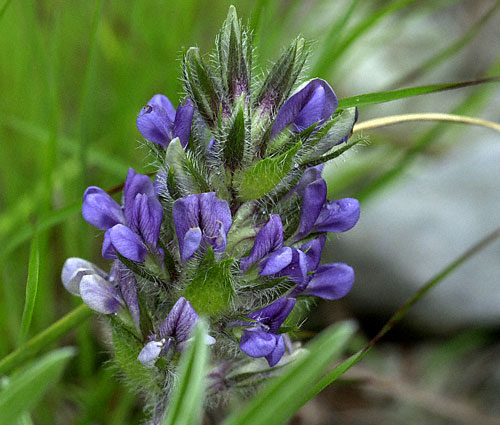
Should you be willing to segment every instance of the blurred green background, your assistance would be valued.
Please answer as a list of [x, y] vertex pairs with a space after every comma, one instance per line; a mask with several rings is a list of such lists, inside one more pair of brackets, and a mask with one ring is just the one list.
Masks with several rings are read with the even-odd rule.
[[[2, 0], [0, 10], [0, 359], [18, 346], [28, 264], [29, 242], [36, 228], [40, 237], [40, 281], [30, 336], [37, 334], [79, 303], [62, 288], [59, 276], [63, 261], [70, 256], [83, 257], [107, 268], [100, 256], [101, 234], [82, 219], [79, 211], [82, 193], [89, 184], [109, 189], [123, 182], [129, 165], [141, 172], [152, 171], [145, 164], [145, 151], [139, 148], [140, 136], [134, 124], [137, 113], [153, 94], [164, 93], [176, 104], [182, 94], [180, 82], [180, 59], [183, 49], [195, 44], [208, 53], [230, 4], [234, 2], [243, 21], [249, 20], [256, 31], [257, 66], [265, 69], [297, 33], [315, 41], [310, 64], [311, 74], [329, 80], [339, 97], [409, 86], [471, 79], [500, 74], [498, 1], [409, 0], [368, 2], [316, 0], [236, 1], [168, 0], [108, 1]], [[142, 417], [140, 400], [136, 400], [106, 366], [109, 335], [99, 319], [93, 318], [56, 345], [76, 345], [79, 351], [60, 381], [26, 421], [38, 424], [139, 424]], [[426, 123], [369, 133], [370, 145], [349, 156], [354, 161], [329, 172], [331, 197], [359, 195], [369, 212], [369, 202], [377, 192], [381, 176], [394, 169], [402, 171], [415, 160], [432, 161], [486, 132]], [[406, 338], [398, 333], [386, 349], [401, 365], [401, 350], [416, 350], [407, 360], [415, 369], [424, 368], [434, 385], [455, 403], [446, 380], [465, 355], [475, 350], [485, 356], [497, 349], [494, 326], [482, 331], [458, 331], [451, 341]], [[498, 85], [489, 85], [360, 109], [360, 122], [371, 117], [408, 112], [455, 112], [499, 121]], [[366, 412], [366, 404], [380, 412], [380, 423], [442, 423], [461, 423], [446, 413], [446, 406], [436, 411], [411, 391], [425, 391], [417, 371], [403, 401], [398, 399], [398, 389], [379, 398], [359, 396], [365, 381], [334, 396], [351, 409]], [[303, 411], [297, 423], [374, 423], [359, 413], [316, 422], [310, 411], [323, 412], [324, 406], [314, 404]], [[395, 367], [375, 355], [363, 365], [382, 371]], [[331, 318], [358, 315], [357, 309], [346, 303]], [[311, 327], [317, 330], [328, 323], [319, 316], [311, 321]], [[486, 413], [475, 423], [494, 423]], [[370, 319], [363, 329], [371, 336]], [[419, 363], [423, 352], [429, 354], [423, 364]], [[392, 172], [396, 181], [405, 174]], [[494, 393], [486, 390], [486, 400]], [[340, 261], [354, 262], [345, 256]], [[438, 367], [444, 362], [449, 369]]]

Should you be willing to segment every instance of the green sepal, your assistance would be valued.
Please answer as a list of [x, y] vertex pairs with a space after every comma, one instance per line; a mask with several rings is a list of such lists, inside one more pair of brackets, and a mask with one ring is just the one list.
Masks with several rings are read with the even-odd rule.
[[304, 144], [305, 149], [310, 149], [310, 153], [304, 157], [304, 160], [309, 160], [324, 154], [331, 150], [335, 146], [342, 141], [345, 137], [349, 137], [355, 123], [356, 115], [356, 108], [349, 108], [341, 111], [333, 116], [330, 121], [325, 124], [308, 142]]
[[186, 52], [183, 63], [183, 68], [185, 84], [185, 88], [189, 96], [193, 101], [198, 111], [209, 127], [213, 127], [217, 122], [217, 112], [222, 104], [222, 100], [214, 77], [208, 66], [204, 62], [200, 55], [198, 48], [192, 47]]
[[208, 249], [204, 258], [199, 266], [196, 274], [186, 287], [183, 294], [185, 298], [189, 300], [198, 314], [210, 317], [217, 317], [227, 311], [234, 295], [233, 278], [231, 272], [231, 268], [234, 262], [234, 258], [229, 258], [215, 263], [215, 255], [212, 249]]
[[246, 201], [260, 198], [272, 191], [288, 174], [294, 165], [294, 157], [303, 145], [300, 141], [286, 152], [278, 156], [264, 159], [258, 162], [245, 172], [239, 183], [239, 197], [242, 201]]
[[165, 159], [165, 164], [168, 170], [173, 169], [173, 173], [175, 181], [175, 189], [180, 196], [186, 196], [190, 194], [203, 192], [206, 185], [200, 173], [196, 172], [191, 159], [187, 155], [178, 138], [174, 138], [170, 143], [167, 148]]
[[293, 87], [303, 68], [308, 55], [306, 44], [304, 38], [297, 38], [281, 56], [275, 64], [268, 75], [255, 99], [254, 106], [274, 111], [277, 110], [288, 97]]
[[168, 168], [166, 183], [168, 192], [174, 201], [175, 200], [181, 197], [177, 185], [175, 181], [175, 171], [173, 167]]
[[236, 107], [234, 118], [228, 133], [223, 150], [224, 161], [226, 166], [233, 171], [241, 166], [244, 154], [245, 144], [245, 118], [244, 114], [245, 102], [244, 96], [242, 96]]
[[252, 55], [252, 42], [246, 30], [241, 27], [234, 6], [230, 6], [227, 17], [217, 38], [216, 44], [221, 80], [224, 88], [229, 98], [234, 101], [243, 93], [248, 93], [250, 87]]

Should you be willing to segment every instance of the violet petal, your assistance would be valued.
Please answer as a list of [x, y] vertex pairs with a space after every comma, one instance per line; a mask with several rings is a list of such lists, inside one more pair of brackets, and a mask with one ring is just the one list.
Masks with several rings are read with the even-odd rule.
[[80, 284], [80, 294], [85, 304], [93, 310], [103, 314], [108, 314], [117, 313], [120, 308], [124, 307], [123, 301], [116, 287], [110, 282], [97, 275], [87, 275], [82, 277]]
[[343, 263], [333, 263], [320, 266], [306, 287], [304, 294], [311, 295], [330, 300], [335, 300], [344, 297], [352, 288], [354, 281], [354, 272], [351, 267]]
[[144, 262], [147, 252], [146, 248], [140, 237], [126, 226], [119, 224], [110, 229], [109, 237], [114, 249], [126, 258], [136, 262]]
[[360, 215], [360, 206], [359, 201], [353, 198], [344, 198], [336, 201], [329, 201], [323, 206], [314, 226], [313, 231], [318, 232], [344, 232], [352, 228], [358, 222]]
[[125, 216], [128, 224], [130, 226], [133, 219], [133, 212], [135, 200], [137, 194], [147, 194], [145, 195], [155, 198], [155, 193], [154, 186], [150, 178], [146, 175], [137, 173], [131, 168], [129, 168], [123, 191], [122, 204], [123, 202]]
[[83, 196], [82, 215], [85, 220], [90, 224], [102, 230], [107, 230], [117, 224], [126, 222], [120, 205], [105, 192], [100, 187], [92, 186], [87, 188]]
[[61, 274], [61, 279], [64, 286], [72, 295], [80, 296], [80, 284], [82, 277], [86, 275], [96, 274], [105, 279], [108, 275], [102, 270], [93, 264], [81, 258], [71, 257], [66, 260], [63, 266]]
[[240, 270], [245, 273], [251, 266], [271, 252], [281, 248], [283, 244], [283, 228], [281, 218], [277, 213], [270, 216], [269, 220], [256, 236], [254, 244], [250, 253], [247, 257], [242, 258], [240, 262]]
[[306, 186], [304, 191], [304, 195], [301, 210], [300, 224], [297, 239], [299, 239], [307, 235], [312, 229], [318, 218], [326, 200], [327, 190], [327, 186], [324, 179], [319, 179]]
[[253, 329], [249, 329], [244, 331], [240, 341], [240, 346], [241, 350], [251, 357], [257, 358], [266, 356], [272, 353], [277, 344], [278, 336], [261, 330]]
[[178, 105], [173, 128], [173, 138], [178, 137], [180, 140], [181, 145], [185, 148], [189, 141], [191, 130], [191, 126], [194, 112], [194, 108], [192, 103], [190, 99], [186, 99], [186, 101]]
[[266, 360], [267, 360], [270, 367], [274, 366], [280, 361], [282, 357], [285, 352], [285, 345], [284, 340], [282, 335], [277, 335], [277, 342], [275, 347], [271, 353], [265, 356]]

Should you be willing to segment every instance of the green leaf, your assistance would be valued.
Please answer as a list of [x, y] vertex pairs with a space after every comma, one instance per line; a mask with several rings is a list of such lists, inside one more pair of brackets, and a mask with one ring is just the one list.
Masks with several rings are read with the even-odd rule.
[[230, 415], [223, 425], [267, 425], [271, 424], [278, 425], [285, 423], [307, 400], [307, 388], [311, 388], [318, 380], [332, 361], [339, 356], [346, 343], [355, 331], [355, 327], [352, 322], [344, 322], [329, 328], [323, 332], [310, 343], [303, 355], [285, 368], [282, 374], [276, 377], [253, 398], [246, 406]]
[[184, 297], [190, 301], [193, 307], [199, 314], [211, 316], [218, 315], [226, 311], [231, 301], [234, 294], [233, 280], [230, 269], [234, 262], [233, 258], [226, 259], [215, 263], [213, 250], [208, 250], [204, 259], [200, 265], [197, 273], [187, 286], [184, 292]]
[[34, 309], [38, 286], [39, 270], [39, 251], [38, 236], [36, 233], [31, 244], [27, 282], [26, 287], [26, 293], [25, 304], [21, 324], [21, 328], [20, 343], [24, 342], [28, 334]]
[[9, 372], [20, 365], [25, 361], [38, 353], [65, 334], [83, 324], [85, 320], [93, 314], [93, 311], [84, 304], [82, 304], [42, 332], [31, 339], [22, 346], [7, 356], [0, 360], [0, 376]]
[[154, 398], [161, 395], [161, 386], [158, 380], [160, 376], [156, 368], [148, 367], [140, 363], [137, 359], [139, 354], [143, 347], [139, 339], [121, 324], [118, 319], [113, 317], [111, 322], [113, 339], [114, 355], [113, 361], [126, 376], [130, 384], [137, 390], [142, 390], [148, 394], [148, 397]]
[[475, 80], [438, 84], [425, 86], [421, 86], [389, 91], [371, 93], [340, 99], [338, 109], [345, 109], [350, 107], [377, 104], [405, 98], [444, 91], [458, 89], [487, 83], [500, 82], [500, 76], [493, 77]]
[[286, 152], [276, 157], [268, 158], [262, 160], [258, 162], [245, 172], [239, 185], [239, 196], [241, 200], [246, 201], [260, 198], [268, 193], [277, 186], [292, 169], [294, 162], [294, 158], [296, 154], [302, 146], [302, 142], [299, 141], [296, 145]]
[[178, 381], [174, 387], [166, 412], [162, 425], [195, 425], [200, 423], [205, 390], [205, 379], [206, 367], [208, 359], [208, 350], [205, 338], [207, 333], [205, 324], [203, 320], [199, 320], [195, 328], [193, 339], [186, 350], [182, 355], [180, 364]]
[[0, 425], [12, 425], [19, 416], [24, 412], [33, 409], [48, 389], [59, 380], [63, 370], [69, 359], [74, 356], [75, 352], [73, 348], [63, 348], [52, 352], [44, 356], [18, 375], [11, 379], [7, 387], [0, 392]]

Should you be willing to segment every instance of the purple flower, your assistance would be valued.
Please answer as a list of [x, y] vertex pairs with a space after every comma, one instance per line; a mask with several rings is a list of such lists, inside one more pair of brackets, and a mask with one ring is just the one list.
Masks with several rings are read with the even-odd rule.
[[271, 131], [271, 138], [275, 137], [287, 126], [292, 125], [292, 130], [296, 132], [301, 132], [317, 122], [320, 125], [333, 114], [338, 105], [337, 97], [328, 83], [321, 79], [313, 79], [306, 84], [303, 88], [289, 98], [279, 110]]
[[177, 137], [179, 138], [182, 146], [186, 147], [189, 141], [194, 108], [190, 99], [187, 99], [179, 105], [176, 112], [168, 97], [158, 94], [151, 98], [147, 105], [141, 109], [137, 119], [137, 128], [144, 137], [152, 142], [159, 144], [165, 148], [171, 140]]
[[116, 251], [126, 258], [136, 262], [144, 262], [149, 250], [158, 253], [157, 244], [163, 216], [163, 209], [156, 196], [153, 184], [148, 176], [136, 173], [131, 167], [128, 173], [123, 192], [122, 200], [123, 208], [100, 188], [92, 186], [87, 189], [83, 197], [82, 215], [86, 221], [98, 228], [106, 231], [104, 238], [102, 253], [103, 257], [109, 259], [117, 259]]
[[322, 265], [317, 269], [308, 282], [304, 285], [304, 289], [300, 293], [315, 296], [329, 300], [335, 300], [344, 297], [352, 288], [354, 281], [354, 273], [353, 268], [343, 263], [332, 263]]
[[118, 273], [119, 266], [117, 261], [113, 266], [112, 271], [109, 275], [91, 263], [79, 258], [68, 258], [63, 267], [61, 276], [62, 282], [66, 289], [74, 295], [80, 296], [86, 305], [92, 309], [103, 314], [115, 314], [127, 306], [137, 326], [139, 323], [139, 310], [137, 298], [137, 288], [135, 278], [128, 276], [127, 278], [122, 274]]
[[191, 258], [203, 242], [211, 245], [216, 252], [224, 252], [226, 245], [226, 237], [232, 223], [231, 213], [227, 202], [217, 198], [214, 192], [195, 194], [176, 200], [173, 206], [173, 217], [180, 250], [181, 258], [184, 260]]
[[240, 264], [240, 270], [245, 273], [250, 267], [270, 253], [277, 250], [283, 246], [283, 228], [281, 219], [278, 214], [271, 215], [269, 220], [264, 227], [262, 227], [256, 237], [251, 251], [249, 255], [241, 259]]
[[300, 181], [297, 187], [297, 192], [302, 194], [302, 204], [299, 231], [294, 240], [298, 240], [312, 232], [333, 232], [335, 233], [344, 232], [350, 229], [356, 224], [359, 219], [360, 213], [360, 206], [358, 200], [351, 198], [345, 198], [334, 201], [326, 201], [327, 187], [325, 180], [319, 175], [314, 176], [314, 171], [308, 172], [307, 179]]
[[[166, 318], [160, 326], [157, 334], [153, 335], [150, 342], [148, 342], [139, 354], [138, 359], [141, 363], [146, 364], [156, 360], [160, 356], [166, 356], [170, 347], [174, 343], [179, 351], [183, 350], [199, 317], [188, 300], [181, 296], [178, 300], [168, 314]], [[215, 343], [215, 339], [207, 335], [206, 343], [211, 344]]]
[[295, 298], [281, 298], [259, 311], [249, 314], [248, 317], [256, 321], [245, 329], [240, 341], [240, 349], [252, 358], [265, 357], [271, 367], [277, 364], [285, 352], [285, 344], [282, 335], [278, 334], [280, 327], [292, 310], [296, 302]]
[[306, 254], [297, 248], [284, 247], [265, 257], [260, 264], [261, 270], [258, 275], [265, 276], [272, 275], [276, 277], [287, 277], [295, 283], [300, 284], [306, 279], [308, 270], [308, 263]]

